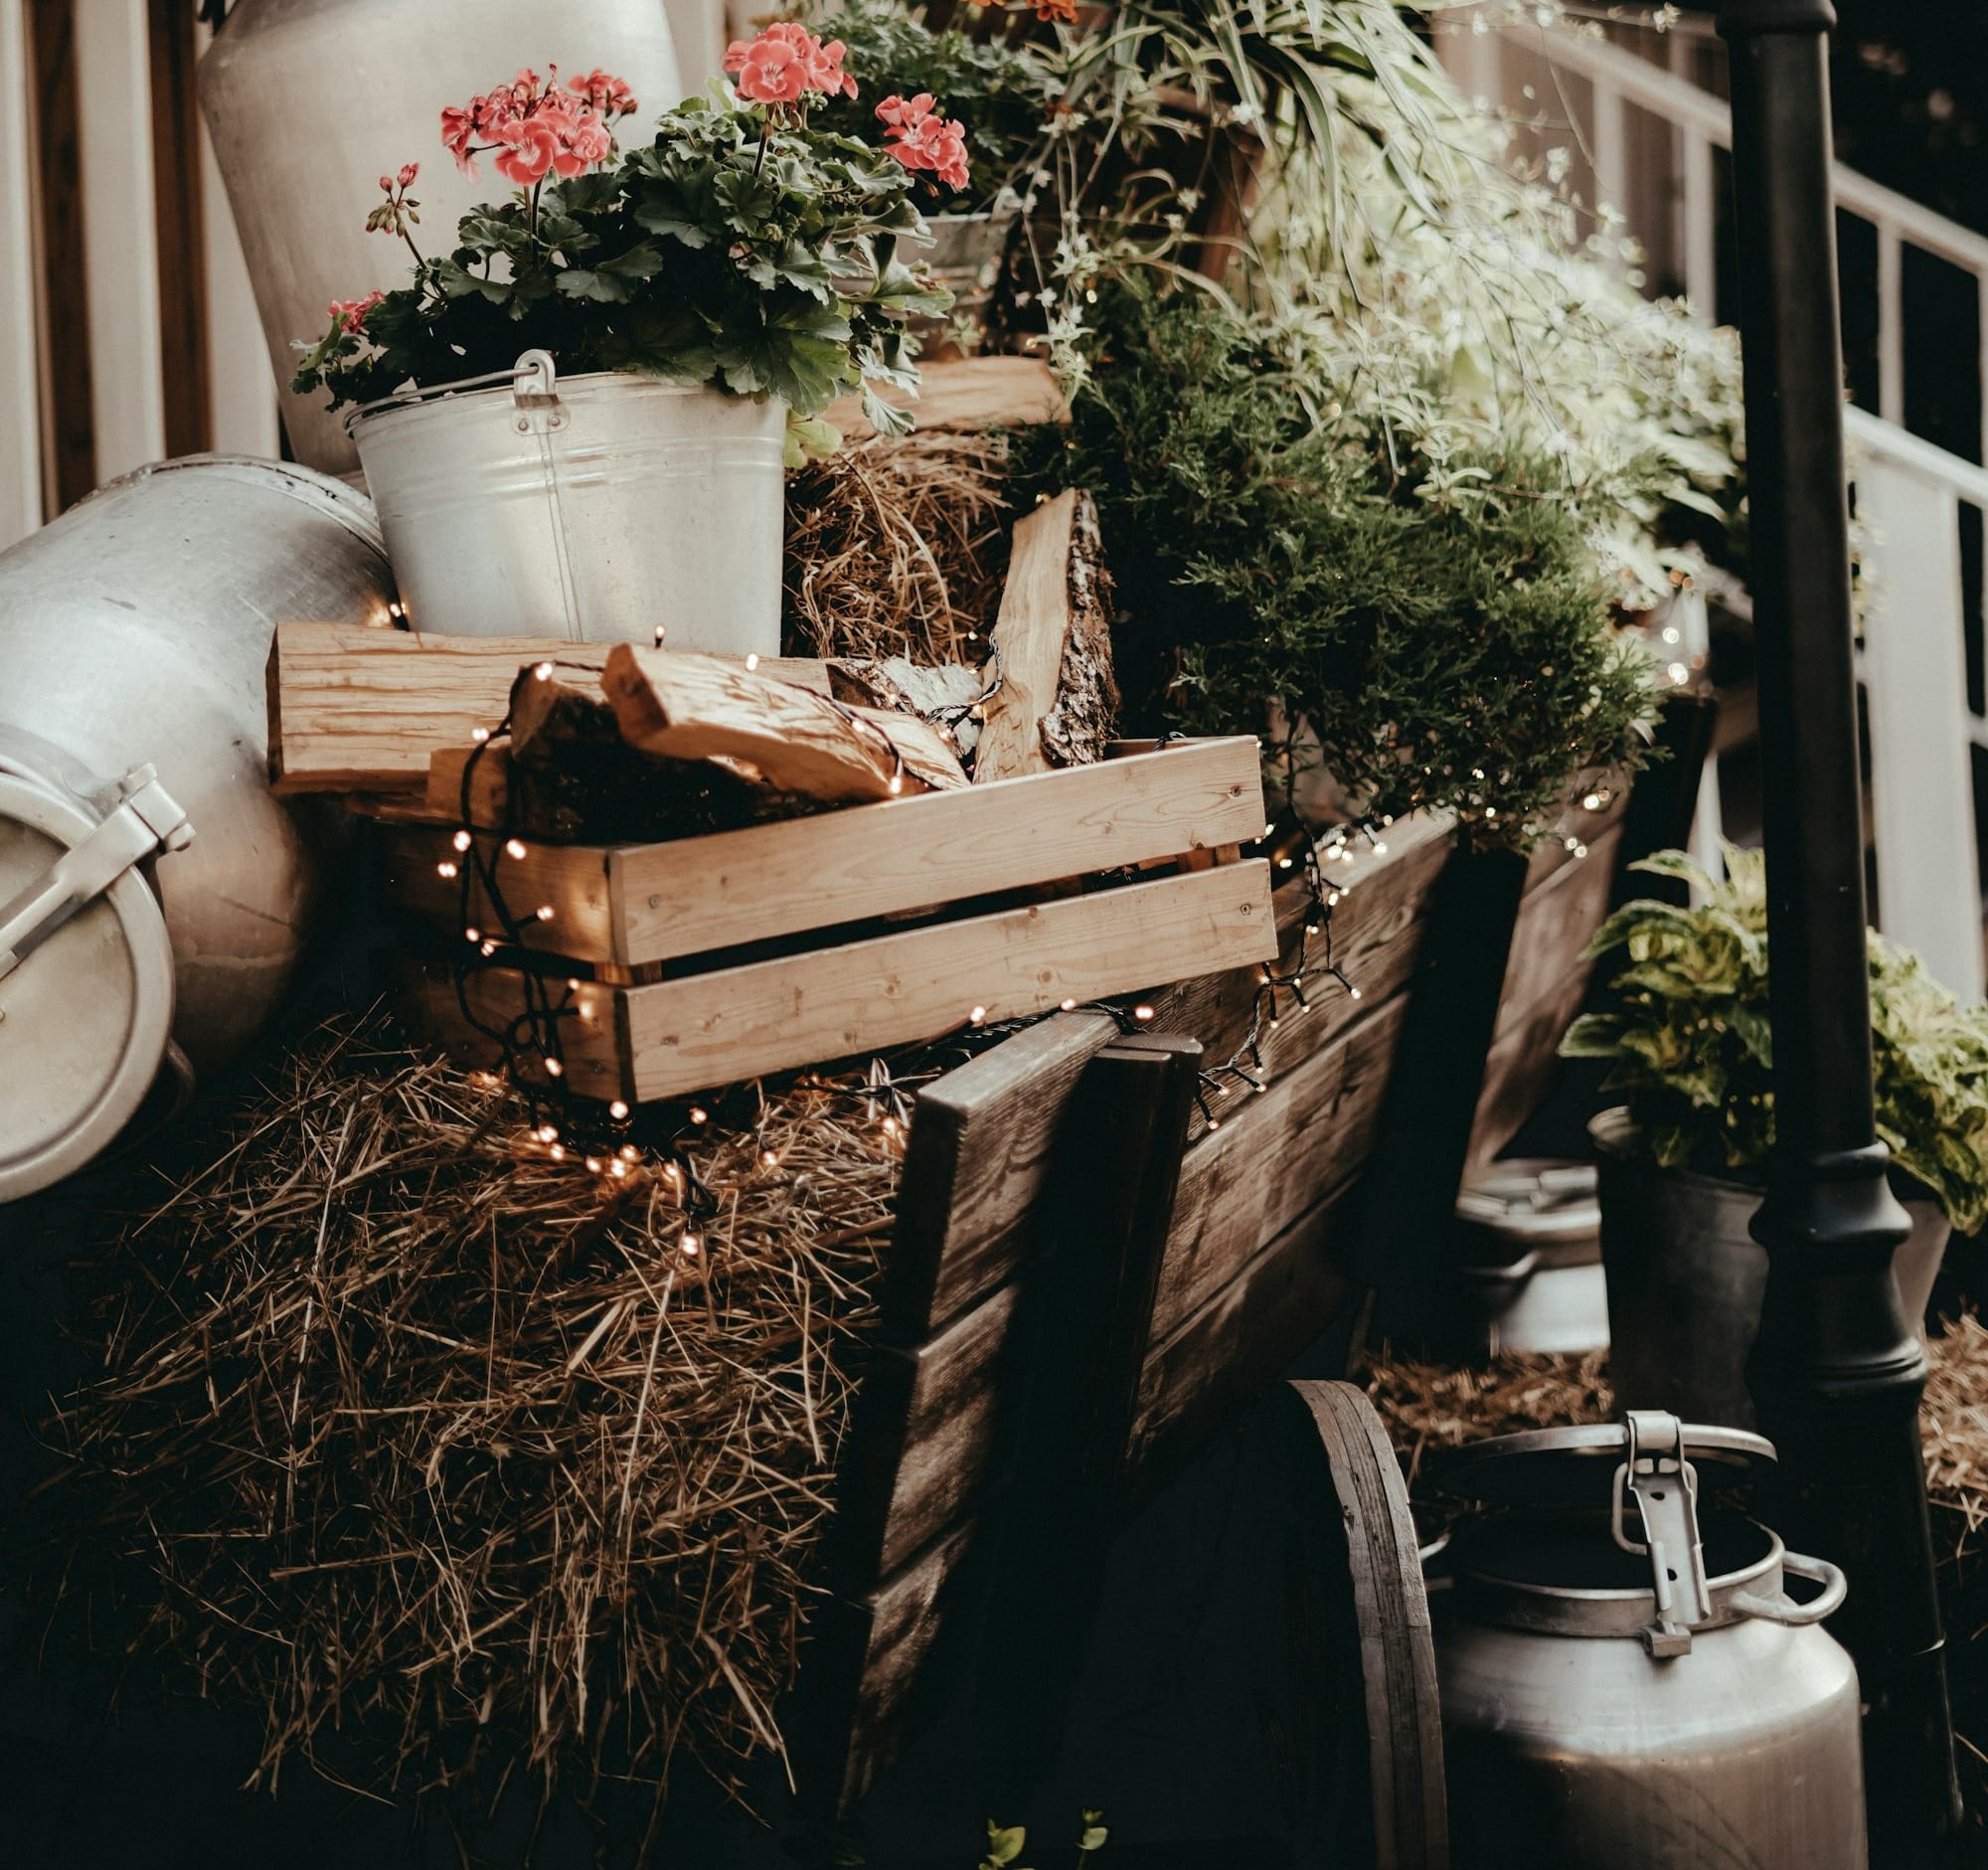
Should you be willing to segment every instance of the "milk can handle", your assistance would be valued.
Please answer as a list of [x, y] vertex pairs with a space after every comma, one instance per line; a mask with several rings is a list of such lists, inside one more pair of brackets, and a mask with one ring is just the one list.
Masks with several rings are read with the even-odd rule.
[[1805, 1626], [1823, 1621], [1841, 1608], [1847, 1595], [1848, 1583], [1842, 1570], [1826, 1561], [1789, 1552], [1782, 1556], [1783, 1571], [1822, 1586], [1821, 1595], [1809, 1603], [1796, 1605], [1784, 1597], [1774, 1601], [1749, 1594], [1736, 1594], [1729, 1603], [1746, 1615], [1790, 1626]]

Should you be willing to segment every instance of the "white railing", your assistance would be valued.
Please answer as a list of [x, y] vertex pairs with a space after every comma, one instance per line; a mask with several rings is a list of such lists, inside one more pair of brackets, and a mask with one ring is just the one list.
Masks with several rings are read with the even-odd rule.
[[[1966, 649], [1985, 649], [1982, 618], [1968, 607], [1962, 570], [1963, 511], [1988, 529], [1988, 471], [1905, 430], [1905, 249], [1916, 247], [1974, 277], [1981, 307], [1976, 345], [1963, 367], [1982, 374], [1983, 457], [1988, 460], [1988, 240], [1838, 163], [1833, 183], [1838, 208], [1871, 224], [1876, 239], [1879, 408], [1847, 412], [1868, 589], [1861, 668], [1867, 707], [1879, 912], [1886, 931], [1923, 955], [1936, 975], [1969, 1000], [1983, 997], [1983, 922], [1975, 826], [1973, 749], [1988, 749], [1988, 719], [1969, 704]], [[1594, 204], [1632, 205], [1631, 221], [1671, 213], [1668, 250], [1694, 310], [1709, 319], [1719, 298], [1715, 150], [1732, 147], [1729, 105], [1687, 78], [1698, 54], [1691, 35], [1673, 33], [1663, 66], [1602, 38], [1505, 24], [1495, 31], [1471, 31], [1468, 12], [1447, 16], [1440, 42], [1446, 64], [1464, 90], [1518, 121], [1549, 126], [1556, 111], [1574, 112], [1564, 78], [1585, 83], [1589, 103], [1584, 123], [1571, 126], [1583, 149]], [[1631, 108], [1669, 126], [1669, 162], [1658, 174], [1633, 172], [1630, 151], [1652, 145], [1631, 135]], [[1548, 72], [1550, 94], [1524, 76]]]
[[[1619, 206], [1633, 193], [1625, 161], [1624, 107], [1632, 105], [1671, 127], [1677, 148], [1675, 185], [1681, 229], [1681, 273], [1686, 295], [1708, 317], [1718, 295], [1714, 149], [1731, 149], [1731, 112], [1726, 102], [1686, 79], [1608, 41], [1560, 30], [1503, 28], [1480, 36], [1452, 24], [1443, 37], [1446, 59], [1466, 90], [1523, 116], [1527, 111], [1504, 93], [1507, 51], [1545, 61], [1558, 73], [1575, 75], [1592, 88], [1592, 121], [1585, 134], [1599, 201]], [[1910, 246], [1951, 264], [1975, 278], [1984, 314], [1972, 362], [1988, 388], [1988, 240], [1839, 162], [1834, 173], [1836, 206], [1873, 227], [1877, 250], [1879, 416], [1902, 426], [1905, 419], [1904, 250]], [[1988, 397], [1983, 397], [1983, 457], [1988, 460]], [[1673, 43], [1689, 49], [1691, 36], [1678, 34]]]
[[[52, 517], [54, 409], [50, 360], [58, 347], [84, 341], [88, 350], [94, 470], [100, 483], [167, 453], [165, 372], [155, 187], [148, 0], [80, 0], [73, 13], [81, 118], [81, 194], [86, 300], [85, 331], [54, 330], [45, 295], [40, 222], [43, 197], [63, 179], [39, 174], [34, 126], [45, 101], [37, 97], [30, 0], [0, 0], [0, 549]], [[210, 442], [217, 450], [275, 455], [280, 445], [275, 394], [234, 222], [202, 132], [204, 253], [197, 256], [203, 279]]]

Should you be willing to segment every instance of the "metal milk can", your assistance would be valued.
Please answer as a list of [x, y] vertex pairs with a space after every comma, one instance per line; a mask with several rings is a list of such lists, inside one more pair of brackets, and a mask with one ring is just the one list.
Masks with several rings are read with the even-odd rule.
[[[1500, 1511], [1463, 1520], [1439, 1560], [1437, 1651], [1453, 1859], [1457, 1867], [1550, 1865], [1570, 1870], [1862, 1870], [1867, 1863], [1858, 1682], [1850, 1656], [1820, 1625], [1843, 1602], [1846, 1581], [1833, 1565], [1787, 1553], [1778, 1537], [1732, 1502], [1774, 1460], [1771, 1445], [1745, 1431], [1682, 1426], [1674, 1416], [1633, 1411], [1622, 1423], [1510, 1436], [1461, 1450], [1439, 1473], [1446, 1491]], [[1791, 1578], [1820, 1588], [1797, 1602], [1783, 1588]]]
[[1511, 1158], [1494, 1161], [1466, 1177], [1455, 1205], [1462, 1241], [1460, 1275], [1474, 1290], [1484, 1353], [1578, 1353], [1607, 1348], [1609, 1341], [1607, 1289], [1602, 1266], [1596, 1174], [1592, 1163], [1543, 1158]]
[[480, 180], [461, 176], [439, 139], [440, 111], [509, 81], [521, 67], [579, 76], [603, 68], [629, 81], [639, 109], [620, 124], [624, 144], [683, 98], [677, 55], [664, 0], [237, 0], [200, 65], [201, 103], [236, 219], [282, 399], [284, 422], [297, 459], [329, 473], [348, 474], [358, 461], [339, 420], [324, 410], [322, 396], [290, 396], [298, 340], [315, 341], [329, 325], [328, 305], [406, 283], [413, 261], [400, 242], [364, 231], [382, 176], [417, 161], [423, 252], [449, 251], [458, 221], [474, 206], [510, 193], [485, 157]]
[[31, 1193], [85, 1164], [119, 1133], [163, 1078], [184, 1083], [233, 1057], [281, 1002], [311, 919], [316, 854], [301, 822], [267, 790], [265, 668], [277, 619], [391, 623], [396, 591], [369, 502], [343, 484], [274, 462], [198, 456], [142, 470], [107, 486], [0, 557], [0, 1203]]

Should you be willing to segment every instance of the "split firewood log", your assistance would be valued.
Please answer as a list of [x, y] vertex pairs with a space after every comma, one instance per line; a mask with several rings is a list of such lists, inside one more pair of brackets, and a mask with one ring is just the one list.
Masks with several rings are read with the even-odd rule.
[[900, 656], [885, 659], [840, 659], [827, 663], [832, 698], [851, 705], [913, 714], [936, 727], [962, 756], [973, 753], [981, 730], [976, 711], [984, 686], [981, 672], [961, 664], [919, 665]]
[[985, 707], [975, 770], [976, 781], [1008, 778], [1100, 761], [1112, 736], [1119, 699], [1112, 668], [1109, 577], [1105, 569], [1094, 503], [1087, 494], [1073, 489], [1039, 507], [1017, 524], [1008, 579], [992, 639], [998, 658], [999, 689]]
[[942, 734], [915, 716], [837, 703], [722, 659], [691, 653], [617, 646], [603, 670], [602, 685], [626, 742], [641, 752], [677, 760], [724, 760], [739, 763], [768, 788], [837, 803], [851, 803], [966, 784], [963, 770]]

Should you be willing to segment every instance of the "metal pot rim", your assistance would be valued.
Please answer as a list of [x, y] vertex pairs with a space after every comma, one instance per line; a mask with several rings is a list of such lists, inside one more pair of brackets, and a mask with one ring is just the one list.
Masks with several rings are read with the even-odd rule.
[[[410, 421], [444, 410], [456, 415], [479, 415], [502, 402], [516, 402], [520, 380], [530, 373], [516, 369], [401, 392], [356, 407], [343, 419], [347, 432], [356, 440], [363, 432], [374, 432], [391, 423]], [[770, 405], [785, 409], [777, 397], [741, 397], [710, 384], [684, 384], [628, 371], [604, 370], [558, 377], [553, 395], [559, 403], [597, 400], [604, 395], [630, 393], [675, 399], [710, 398], [760, 409]]]
[[[1584, 1638], [1640, 1640], [1650, 1624], [1654, 1607], [1653, 1587], [1601, 1588], [1549, 1585], [1507, 1578], [1469, 1564], [1470, 1541], [1461, 1538], [1451, 1549], [1457, 1554], [1455, 1577], [1459, 1601], [1477, 1620], [1502, 1626]], [[1778, 1533], [1750, 1518], [1745, 1521], [1768, 1540], [1768, 1550], [1751, 1565], [1707, 1580], [1714, 1615], [1696, 1630], [1724, 1628], [1749, 1619], [1751, 1613], [1733, 1602], [1743, 1595], [1773, 1600], [1782, 1594], [1786, 1548]]]

